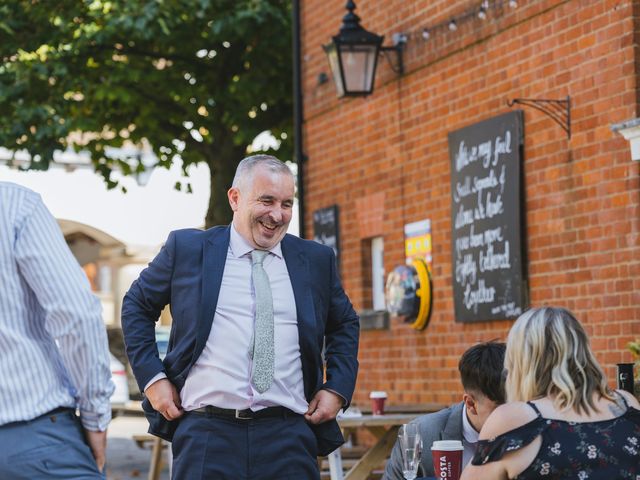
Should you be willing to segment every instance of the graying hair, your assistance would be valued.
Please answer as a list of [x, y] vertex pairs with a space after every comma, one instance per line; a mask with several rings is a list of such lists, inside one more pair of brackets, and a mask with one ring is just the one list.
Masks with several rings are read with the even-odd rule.
[[293, 174], [287, 165], [274, 156], [261, 154], [250, 156], [245, 158], [238, 164], [232, 184], [232, 187], [239, 188], [240, 184], [251, 178], [254, 170], [258, 165], [266, 168], [273, 173], [287, 174], [293, 177]]

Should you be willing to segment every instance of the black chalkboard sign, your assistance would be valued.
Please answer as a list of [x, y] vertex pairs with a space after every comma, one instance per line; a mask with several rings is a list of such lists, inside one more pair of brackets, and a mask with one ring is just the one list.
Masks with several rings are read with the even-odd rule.
[[313, 211], [313, 225], [314, 235], [313, 239], [317, 242], [330, 247], [333, 249], [336, 256], [336, 261], [339, 266], [339, 234], [338, 211], [338, 206], [336, 205]]
[[452, 266], [455, 313], [457, 322], [470, 322], [514, 318], [525, 310], [527, 298], [524, 271], [523, 228], [521, 176], [521, 162], [523, 139], [523, 120], [522, 111], [518, 110], [492, 118], [450, 133], [448, 137], [451, 164]]

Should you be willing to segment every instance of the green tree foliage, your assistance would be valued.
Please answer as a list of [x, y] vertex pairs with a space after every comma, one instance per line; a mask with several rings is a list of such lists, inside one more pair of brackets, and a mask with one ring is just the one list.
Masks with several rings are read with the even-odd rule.
[[[278, 138], [291, 139], [291, 58], [290, 1], [281, 0], [3, 0], [0, 7], [0, 145], [14, 151], [26, 150], [32, 155], [31, 168], [46, 169], [52, 160], [53, 151], [71, 148], [90, 151], [94, 167], [112, 189], [117, 185], [111, 174], [115, 168], [128, 175], [145, 168], [133, 159], [113, 159], [105, 156], [105, 147], [119, 147], [128, 142], [138, 145], [148, 142], [159, 160], [159, 166], [168, 167], [178, 153], [185, 166], [204, 161], [210, 166], [212, 189], [206, 225], [229, 222], [230, 214], [225, 194], [236, 166], [257, 134], [268, 129]], [[279, 153], [285, 159], [292, 149], [286, 139]]]

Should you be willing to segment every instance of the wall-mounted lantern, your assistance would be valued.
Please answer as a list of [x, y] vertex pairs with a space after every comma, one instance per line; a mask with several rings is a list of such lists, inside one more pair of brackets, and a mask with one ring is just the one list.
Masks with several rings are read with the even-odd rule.
[[371, 94], [373, 90], [378, 57], [381, 52], [394, 51], [397, 56], [397, 66], [392, 65], [392, 69], [399, 74], [403, 73], [402, 53], [407, 36], [400, 34], [394, 34], [394, 46], [382, 47], [384, 37], [365, 30], [360, 24], [360, 19], [354, 12], [356, 6], [354, 2], [350, 0], [346, 3], [347, 14], [343, 18], [343, 24], [338, 34], [332, 37], [332, 41], [323, 47], [327, 55], [337, 91], [339, 97], [350, 96], [365, 96]]

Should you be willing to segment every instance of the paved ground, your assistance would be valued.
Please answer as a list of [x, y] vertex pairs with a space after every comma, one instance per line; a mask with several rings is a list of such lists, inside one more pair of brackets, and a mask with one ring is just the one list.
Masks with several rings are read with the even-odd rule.
[[[139, 448], [131, 437], [136, 434], [145, 434], [147, 429], [147, 422], [143, 417], [129, 416], [118, 416], [111, 422], [108, 432], [107, 461], [107, 480], [146, 480], [148, 475], [151, 452], [149, 448], [143, 449]], [[166, 452], [163, 452], [163, 468], [161, 473], [160, 480], [169, 480], [169, 472], [166, 460]]]

